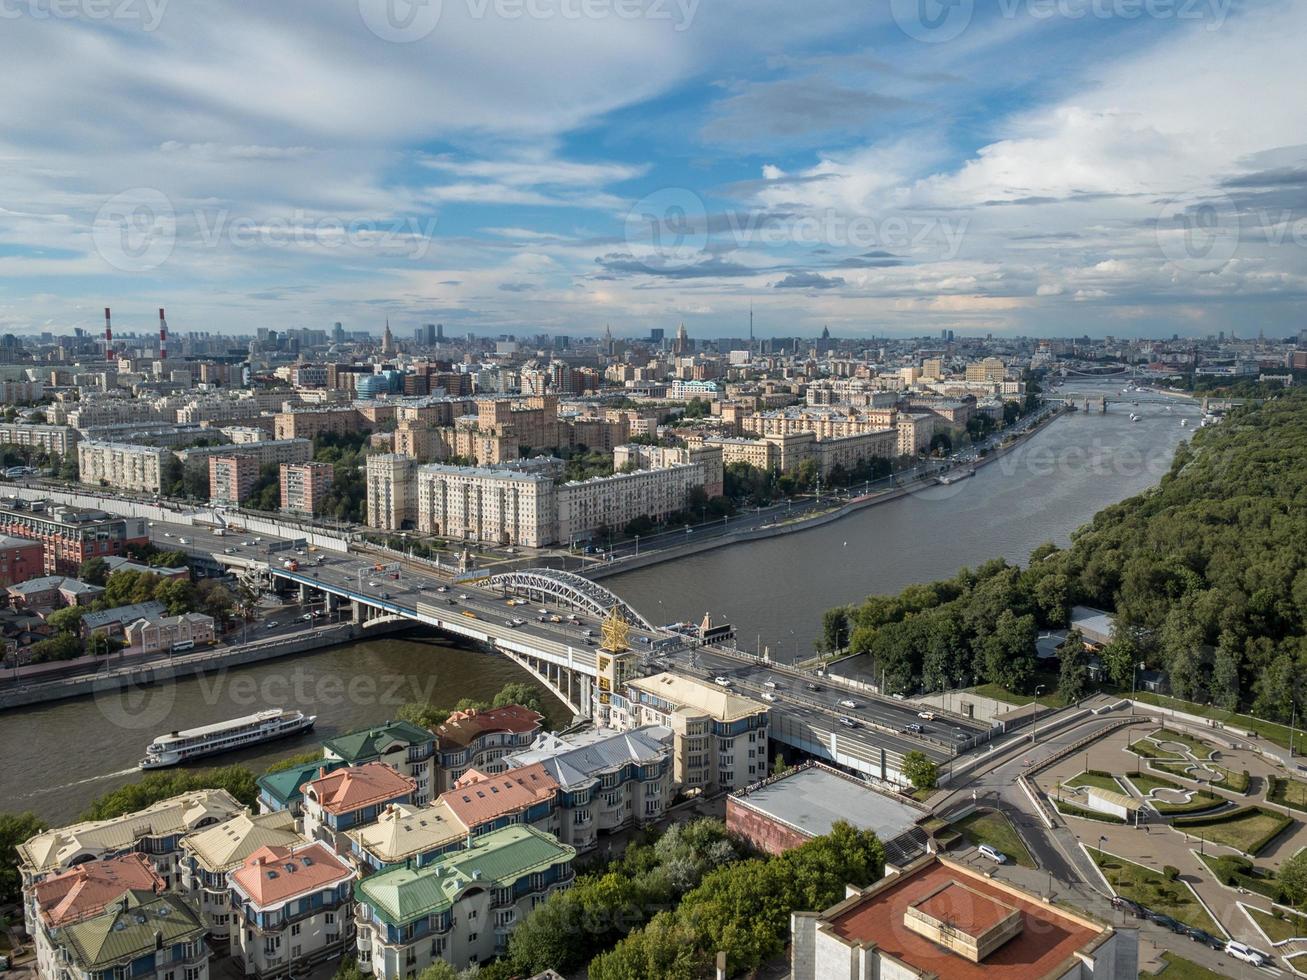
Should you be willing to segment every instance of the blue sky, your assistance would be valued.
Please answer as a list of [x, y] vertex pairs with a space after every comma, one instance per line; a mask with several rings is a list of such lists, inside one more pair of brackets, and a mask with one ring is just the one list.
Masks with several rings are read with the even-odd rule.
[[683, 322], [698, 336], [742, 334], [752, 304], [760, 334], [910, 335], [955, 332], [1042, 335], [1292, 334], [1307, 326], [1307, 93], [1299, 66], [1307, 3], [1280, 0], [814, 0], [303, 0], [0, 0], [0, 56], [8, 69], [0, 141], [0, 327], [7, 330], [95, 328], [108, 304], [121, 330], [151, 330], [150, 311], [167, 305], [173, 330], [233, 331], [342, 323], [357, 330], [440, 321], [452, 332], [634, 334]]

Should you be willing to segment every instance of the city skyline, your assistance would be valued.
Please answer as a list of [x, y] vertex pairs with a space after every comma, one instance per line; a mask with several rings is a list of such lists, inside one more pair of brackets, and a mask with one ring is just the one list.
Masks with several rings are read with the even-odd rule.
[[698, 337], [745, 335], [752, 304], [758, 336], [926, 337], [947, 328], [970, 336], [1291, 336], [1302, 326], [1307, 222], [1302, 212], [1307, 114], [1300, 101], [1260, 95], [1294, 88], [1292, 45], [1307, 23], [1300, 4], [1009, 3], [990, 11], [959, 2], [923, 18], [914, 3], [847, 5], [792, 20], [773, 4], [474, 2], [414, 5], [400, 22], [371, 0], [257, 10], [125, 0], [108, 15], [89, 2], [57, 17], [37, 1], [11, 10], [0, 47], [14, 70], [10, 120], [0, 144], [10, 161], [0, 222], [0, 331], [98, 331], [103, 306], [112, 305], [125, 330], [146, 329], [155, 306], [173, 309], [174, 330], [248, 334], [260, 326], [366, 329], [442, 321], [449, 335], [638, 333], [683, 322]]

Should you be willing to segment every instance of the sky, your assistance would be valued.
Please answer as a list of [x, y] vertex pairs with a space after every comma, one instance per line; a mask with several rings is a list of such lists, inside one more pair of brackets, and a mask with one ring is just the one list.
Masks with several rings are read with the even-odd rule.
[[752, 308], [757, 334], [861, 337], [935, 335], [1120, 336], [1291, 335], [1307, 327], [1307, 92], [1301, 65], [1306, 0], [461, 0], [0, 0], [0, 62], [6, 66], [0, 132], [0, 330], [98, 330], [109, 305], [119, 331], [152, 331], [154, 310], [167, 306], [171, 330], [252, 333], [256, 328], [327, 327], [379, 331], [387, 316], [400, 337], [422, 322], [441, 322], [451, 334], [645, 335], [654, 326], [709, 337], [746, 335]]

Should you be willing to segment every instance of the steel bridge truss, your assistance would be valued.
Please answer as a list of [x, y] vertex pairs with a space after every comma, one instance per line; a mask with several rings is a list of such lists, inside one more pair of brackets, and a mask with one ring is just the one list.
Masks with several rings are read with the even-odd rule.
[[493, 575], [484, 583], [489, 587], [534, 595], [568, 604], [600, 618], [606, 616], [616, 607], [620, 616], [631, 625], [651, 632], [655, 627], [624, 600], [601, 585], [576, 574], [560, 570], [539, 568], [514, 571]]

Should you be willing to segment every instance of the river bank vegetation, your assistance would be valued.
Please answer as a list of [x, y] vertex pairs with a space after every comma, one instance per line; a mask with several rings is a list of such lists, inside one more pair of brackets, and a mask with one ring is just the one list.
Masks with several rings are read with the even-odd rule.
[[875, 596], [826, 617], [825, 643], [847, 631], [847, 650], [871, 655], [888, 692], [934, 691], [986, 682], [1029, 694], [1036, 681], [1035, 641], [1040, 631], [1067, 628], [1072, 606], [1083, 605], [1115, 612], [1114, 638], [1098, 653], [1110, 682], [1129, 691], [1138, 663], [1163, 671], [1174, 697], [1227, 709], [1246, 708], [1262, 719], [1287, 722], [1301, 702], [1307, 657], [1307, 393], [1290, 392], [1257, 405], [1235, 408], [1221, 424], [1197, 431], [1191, 443], [1181, 445], [1158, 487], [1103, 510], [1062, 549], [1048, 543], [1034, 550], [1025, 568], [998, 559], [939, 582], [912, 586], [895, 596]]

